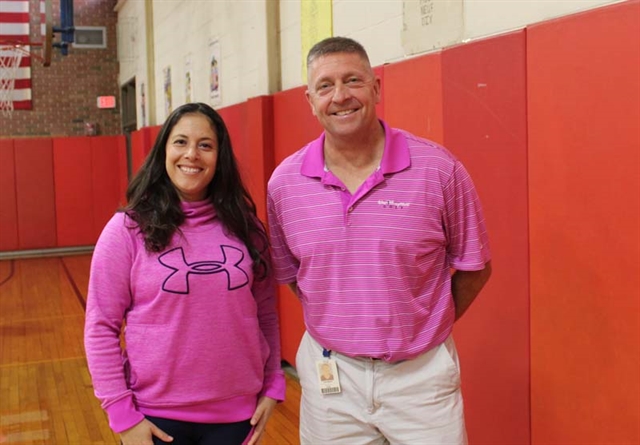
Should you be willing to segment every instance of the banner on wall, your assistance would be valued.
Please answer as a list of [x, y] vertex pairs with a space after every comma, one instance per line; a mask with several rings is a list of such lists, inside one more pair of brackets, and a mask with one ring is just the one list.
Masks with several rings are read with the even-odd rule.
[[185, 82], [184, 87], [185, 85], [185, 103], [188, 103], [192, 102], [193, 95], [192, 94], [192, 73], [191, 54], [188, 54], [185, 58]]
[[301, 10], [301, 32], [302, 54], [302, 80], [303, 84], [307, 84], [307, 76], [306, 57], [308, 52], [312, 46], [321, 40], [332, 36], [332, 0], [308, 0], [300, 2]]
[[441, 48], [461, 42], [464, 30], [463, 15], [463, 0], [403, 0], [403, 20], [402, 43], [405, 54], [410, 55]]
[[[12, 49], [5, 48], [0, 53], [0, 64], [2, 72], [2, 86], [14, 85], [12, 89], [2, 88], [2, 96], [11, 106], [11, 110], [32, 110], [32, 103], [31, 54], [20, 52], [21, 58], [15, 70], [9, 70], [10, 61], [16, 61], [16, 52]], [[16, 41], [23, 44], [29, 41], [30, 29], [29, 0], [21, 0], [7, 1], [3, 0], [0, 3], [0, 40]]]
[[221, 60], [220, 43], [218, 39], [211, 39], [209, 46], [209, 50], [210, 58], [209, 62], [210, 70], [209, 81], [210, 103], [213, 107], [221, 104], [221, 85], [220, 76]]
[[171, 68], [172, 67], [168, 66], [163, 69], [163, 87], [165, 103], [164, 112], [165, 110], [165, 118], [168, 117], [172, 110], [172, 96], [171, 73]]

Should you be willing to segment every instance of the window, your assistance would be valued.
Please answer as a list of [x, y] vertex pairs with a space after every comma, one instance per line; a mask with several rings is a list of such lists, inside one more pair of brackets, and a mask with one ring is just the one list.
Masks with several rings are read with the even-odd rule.
[[73, 47], [83, 49], [102, 49], [107, 47], [106, 31], [106, 27], [76, 26], [75, 29]]

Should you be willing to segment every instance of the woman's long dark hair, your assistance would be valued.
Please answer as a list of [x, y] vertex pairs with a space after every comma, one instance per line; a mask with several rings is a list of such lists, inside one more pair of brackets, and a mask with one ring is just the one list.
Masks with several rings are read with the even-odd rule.
[[167, 142], [172, 129], [183, 116], [190, 114], [201, 114], [209, 120], [216, 134], [218, 143], [218, 157], [214, 176], [207, 188], [207, 195], [225, 229], [245, 244], [253, 261], [254, 272], [259, 279], [264, 278], [268, 271], [268, 242], [264, 227], [257, 217], [255, 203], [243, 185], [226, 126], [220, 115], [208, 105], [203, 103], [190, 103], [181, 106], [172, 112], [163, 125], [152, 149], [141, 168], [129, 185], [126, 195], [128, 203], [124, 210], [137, 224], [144, 237], [146, 251], [157, 252], [164, 250], [173, 235], [184, 221], [185, 217], [181, 208], [179, 196], [167, 173], [165, 163]]

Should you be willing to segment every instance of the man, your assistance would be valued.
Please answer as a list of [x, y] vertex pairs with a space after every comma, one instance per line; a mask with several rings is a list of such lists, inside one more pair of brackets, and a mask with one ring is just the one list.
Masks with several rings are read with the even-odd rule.
[[[466, 311], [491, 275], [490, 252], [480, 203], [470, 177], [459, 161], [442, 146], [388, 126], [376, 116], [375, 106], [380, 99], [381, 80], [375, 76], [363, 46], [349, 38], [335, 37], [318, 42], [307, 55], [308, 85], [306, 96], [314, 114], [325, 129], [322, 135], [282, 162], [272, 175], [268, 187], [268, 210], [276, 277], [280, 283], [289, 284], [302, 303], [306, 330], [295, 359], [302, 388], [300, 435], [302, 444], [466, 444], [458, 358], [451, 334], [453, 323]], [[328, 363], [337, 370], [335, 385], [318, 384], [318, 363]]]

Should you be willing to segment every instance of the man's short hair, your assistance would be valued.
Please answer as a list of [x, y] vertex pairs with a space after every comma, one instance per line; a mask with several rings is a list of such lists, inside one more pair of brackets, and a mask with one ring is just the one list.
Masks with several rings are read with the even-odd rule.
[[356, 41], [352, 39], [344, 37], [329, 37], [315, 44], [310, 50], [307, 56], [307, 68], [315, 59], [329, 54], [342, 53], [354, 53], [358, 54], [369, 63], [369, 59], [366, 51], [362, 45]]

